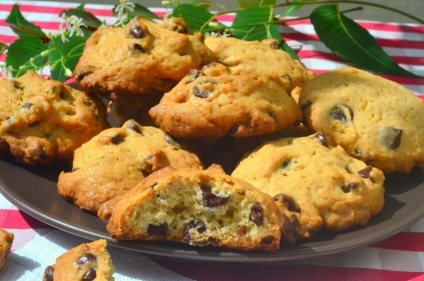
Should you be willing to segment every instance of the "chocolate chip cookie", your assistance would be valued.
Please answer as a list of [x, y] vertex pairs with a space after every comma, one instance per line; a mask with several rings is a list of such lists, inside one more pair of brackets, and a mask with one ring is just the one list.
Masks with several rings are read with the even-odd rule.
[[[75, 69], [75, 77], [78, 84], [86, 93], [100, 94], [111, 99], [117, 95], [137, 95], [141, 94], [168, 91], [192, 69], [196, 69], [215, 60], [211, 51], [203, 44], [204, 38], [200, 33], [189, 35], [169, 30], [169, 26], [164, 26], [145, 19], [136, 17], [124, 27], [113, 27], [100, 29], [94, 32], [87, 41], [82, 55]], [[174, 24], [175, 28], [180, 25]]]
[[82, 209], [96, 212], [102, 203], [126, 192], [151, 173], [168, 166], [173, 166], [177, 168], [189, 167], [201, 169], [203, 165], [195, 154], [185, 150], [170, 136], [158, 128], [140, 125], [133, 120], [129, 120], [120, 128], [111, 128], [103, 131], [75, 151], [72, 171], [60, 173], [58, 181], [58, 192], [65, 199], [72, 202]]
[[313, 237], [322, 230], [341, 231], [353, 226], [367, 224], [370, 218], [380, 212], [384, 204], [384, 175], [380, 170], [367, 165], [361, 161], [349, 156], [340, 146], [330, 147], [323, 133], [318, 133], [307, 137], [295, 138], [285, 138], [264, 144], [241, 161], [232, 174], [233, 177], [240, 178], [272, 196], [277, 203], [281, 206], [286, 218], [291, 224], [286, 228], [286, 232], [302, 239]]
[[165, 93], [159, 104], [150, 109], [149, 114], [160, 127], [172, 135], [179, 138], [199, 138], [203, 137], [216, 138], [225, 136], [240, 137], [268, 134], [298, 124], [301, 120], [300, 110], [294, 99], [290, 96], [291, 88], [290, 78], [284, 77], [274, 77], [263, 75], [259, 76], [252, 74], [233, 74], [229, 68], [219, 63], [212, 63], [199, 70], [193, 70], [175, 87], [169, 92]]
[[285, 76], [290, 77], [292, 84], [292, 88], [302, 86], [305, 82], [314, 77], [314, 73], [303, 66], [299, 61], [294, 59], [287, 53], [282, 50], [278, 49], [278, 41], [270, 39], [262, 42], [254, 41], [247, 41], [234, 38], [210, 37], [205, 37], [205, 43], [212, 51], [216, 57], [217, 61], [229, 67], [234, 74], [239, 74], [244, 73], [260, 75], [267, 75], [273, 77], [280, 77]]
[[66, 252], [57, 258], [55, 264], [46, 267], [43, 277], [43, 281], [64, 280], [84, 280], [89, 281], [94, 280], [109, 281], [113, 281], [114, 267], [110, 255], [107, 250], [107, 245], [106, 240], [100, 239], [90, 243], [84, 243]]
[[386, 173], [396, 172], [409, 173], [414, 166], [424, 167], [424, 102], [407, 89], [401, 85], [365, 71], [353, 68], [342, 68], [322, 75], [308, 82], [300, 93], [299, 102], [302, 108], [306, 126], [315, 132], [322, 131], [326, 134], [330, 143], [342, 146], [350, 155], [363, 161], [369, 165], [380, 169]]
[[87, 95], [60, 82], [46, 79], [40, 76], [33, 71], [29, 71], [24, 75], [14, 80], [0, 80], [0, 149], [8, 150], [17, 161], [30, 165], [47, 164], [54, 162], [60, 162], [71, 163], [73, 156], [74, 150], [104, 129], [109, 127], [106, 118], [106, 108], [104, 104], [99, 98]]
[[263, 193], [249, 184], [225, 174], [219, 166], [213, 166], [206, 170], [190, 169], [177, 169], [166, 168], [150, 175], [127, 193], [104, 204], [98, 213], [99, 217], [107, 222], [107, 229], [113, 238], [123, 240], [157, 240], [181, 242], [194, 246], [209, 246], [224, 247], [245, 250], [256, 250], [275, 251], [280, 247], [281, 229], [283, 224], [282, 215], [271, 197], [267, 194]]
[[0, 272], [4, 267], [6, 262], [6, 258], [10, 251], [14, 238], [14, 234], [7, 231], [3, 229], [0, 229]]

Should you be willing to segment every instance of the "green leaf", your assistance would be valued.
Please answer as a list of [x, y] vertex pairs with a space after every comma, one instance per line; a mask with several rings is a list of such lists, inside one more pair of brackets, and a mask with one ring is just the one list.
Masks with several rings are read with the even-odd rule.
[[13, 68], [12, 72], [15, 77], [18, 77], [24, 74], [29, 70], [37, 70], [43, 67], [47, 61], [47, 57], [40, 54], [48, 48], [42, 43], [42, 39], [36, 37], [26, 36], [16, 40], [9, 46], [7, 55], [6, 60], [6, 66], [12, 66]]
[[102, 23], [100, 20], [91, 13], [83, 10], [81, 8], [77, 7], [77, 9], [70, 9], [62, 11], [60, 15], [61, 17], [63, 14], [67, 17], [76, 16], [77, 18], [81, 18], [83, 23], [88, 27], [94, 28], [98, 28]]
[[21, 13], [17, 4], [16, 3], [13, 7], [11, 12], [5, 21], [6, 21], [14, 32], [21, 37], [26, 36], [30, 36], [37, 37], [45, 39], [47, 37], [43, 31], [38, 27], [31, 23], [26, 20]]
[[271, 38], [273, 33], [275, 35], [277, 29], [273, 22], [274, 16], [272, 7], [253, 7], [240, 10], [236, 15], [233, 22], [232, 26], [231, 26], [234, 37], [248, 41], [259, 40], [259, 41], [267, 38]]
[[[161, 19], [161, 18], [147, 8], [139, 4], [135, 3], [134, 11], [129, 13], [129, 19], [130, 21], [133, 17], [137, 16], [148, 19]], [[115, 5], [113, 8], [113, 15], [116, 16], [117, 16], [116, 7], [119, 5]]]
[[137, 16], [138, 16], [149, 19], [160, 19], [160, 17], [156, 15], [156, 14], [152, 12], [147, 8], [141, 5], [137, 4], [135, 4], [135, 6], [134, 11], [130, 13], [132, 17]]
[[224, 28], [224, 26], [220, 24], [212, 29], [208, 24], [216, 17], [208, 11], [200, 7], [187, 4], [180, 4], [173, 12], [173, 16], [178, 15], [183, 17], [187, 24], [190, 30], [194, 32], [205, 32], [222, 28]]
[[175, 1], [176, 3], [180, 5], [183, 4], [187, 4], [197, 6], [206, 9], [213, 5], [213, 3], [209, 1], [203, 0], [177, 0], [179, 1]]
[[273, 5], [277, 4], [275, 0], [237, 0], [238, 3], [241, 8], [246, 8], [264, 6]]
[[348, 18], [338, 11], [336, 5], [326, 5], [316, 8], [311, 14], [310, 19], [321, 41], [333, 52], [343, 59], [349, 61], [359, 67], [367, 70], [383, 74], [404, 76], [411, 77], [420, 77], [402, 68], [394, 62], [392, 58], [379, 46], [370, 33], [352, 20]]
[[[291, 15], [298, 11], [303, 5], [301, 4], [297, 5], [290, 6], [284, 11], [283, 16], [286, 16]], [[302, 2], [302, 0], [292, 0], [291, 3], [297, 3]]]
[[52, 79], [60, 81], [66, 81], [69, 77], [66, 72], [69, 71], [73, 72], [77, 63], [83, 52], [86, 40], [90, 37], [91, 33], [87, 31], [85, 31], [82, 37], [74, 35], [75, 36], [70, 37], [68, 32], [65, 33], [65, 37], [70, 41], [64, 43], [61, 36], [53, 37], [49, 44], [48, 49], [49, 53], [48, 57], [50, 64], [51, 71], [51, 75]]
[[0, 54], [1, 54], [6, 50], [8, 49], [8, 45], [4, 43], [0, 42]]

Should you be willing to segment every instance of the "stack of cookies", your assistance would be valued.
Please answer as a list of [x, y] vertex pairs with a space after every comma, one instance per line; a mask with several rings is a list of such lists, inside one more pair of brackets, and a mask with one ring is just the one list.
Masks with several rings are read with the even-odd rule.
[[[172, 241], [199, 247], [208, 246], [247, 250], [276, 251], [282, 245], [314, 237], [325, 231], [338, 232], [352, 227], [366, 225], [372, 217], [380, 213], [384, 205], [384, 173], [398, 172], [408, 174], [415, 167], [424, 167], [424, 103], [411, 92], [400, 85], [367, 72], [348, 67], [317, 76], [280, 49], [277, 41], [249, 42], [233, 38], [209, 37], [190, 33], [182, 19], [170, 18], [159, 24], [140, 18], [135, 18], [124, 27], [104, 28], [93, 33], [75, 70], [76, 81], [84, 93], [74, 96], [67, 86], [53, 84], [36, 97], [24, 93], [29, 91], [23, 78], [8, 82], [8, 89], [22, 95], [0, 119], [0, 148], [9, 149], [18, 160], [32, 164], [50, 162], [38, 160], [45, 154], [73, 161], [71, 169], [60, 173], [57, 192], [66, 200], [87, 211], [98, 213], [113, 239]], [[69, 107], [66, 100], [75, 106], [84, 105], [85, 126], [65, 121], [58, 125], [40, 117], [49, 107], [58, 108], [56, 115], [70, 122], [81, 110]], [[43, 148], [44, 154], [16, 141], [28, 143], [35, 137], [55, 140], [55, 153]], [[107, 100], [109, 114], [119, 126], [108, 129], [103, 106], [97, 103], [98, 96]], [[62, 157], [58, 135], [67, 140], [75, 135], [73, 144]], [[24, 127], [25, 138], [16, 130]], [[48, 102], [32, 101], [49, 98]]]

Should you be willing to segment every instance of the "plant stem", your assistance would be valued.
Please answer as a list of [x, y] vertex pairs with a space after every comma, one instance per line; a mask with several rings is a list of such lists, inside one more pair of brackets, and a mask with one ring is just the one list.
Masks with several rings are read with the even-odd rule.
[[[275, 8], [280, 7], [284, 7], [298, 5], [309, 5], [332, 4], [357, 4], [367, 6], [371, 6], [379, 8], [384, 9], [397, 13], [414, 20], [421, 24], [424, 24], [424, 20], [420, 18], [414, 16], [401, 10], [393, 8], [392, 7], [380, 4], [372, 3], [366, 1], [346, 0], [342, 1], [340, 0], [326, 0], [322, 1], [304, 1], [293, 3], [294, 2], [280, 4], [270, 5], [271, 6]], [[239, 11], [240, 10], [229, 10], [229, 11], [218, 13], [218, 15], [221, 14], [235, 13]], [[262, 6], [265, 7], [267, 6]]]
[[[278, 24], [284, 23], [292, 21], [303, 20], [303, 19], [307, 19], [311, 18], [308, 16], [304, 16], [306, 17], [298, 17], [287, 19], [279, 19], [275, 21]], [[354, 8], [342, 11], [340, 12], [342, 13], [346, 13], [361, 10], [363, 10], [363, 7], [356, 7]]]

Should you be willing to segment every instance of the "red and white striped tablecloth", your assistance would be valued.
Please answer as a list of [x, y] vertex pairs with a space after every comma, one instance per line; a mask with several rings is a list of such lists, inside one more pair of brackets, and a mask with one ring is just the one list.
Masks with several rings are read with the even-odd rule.
[[[373, 245], [333, 255], [281, 264], [254, 264], [196, 263], [185, 261], [165, 260], [153, 260], [139, 253], [115, 248], [110, 249], [116, 269], [116, 280], [295, 280], [385, 280], [424, 280], [424, 218], [411, 227], [392, 237]], [[42, 280], [42, 274], [46, 266], [54, 262], [55, 257], [86, 240], [50, 227], [19, 210], [0, 194], [0, 227], [14, 233], [15, 239], [6, 267], [0, 274], [0, 280]], [[415, 24], [386, 23], [366, 21], [359, 21], [377, 40], [390, 56], [403, 67], [418, 75], [424, 76], [424, 26]], [[284, 29], [286, 41], [293, 46], [302, 46], [298, 54], [305, 66], [319, 74], [344, 66], [345, 62], [334, 55], [319, 41], [313, 27], [307, 19], [289, 22], [289, 28]], [[63, 21], [57, 16], [64, 9], [78, 6], [74, 3], [45, 1], [18, 1], [0, 0], [0, 42], [12, 43], [17, 37], [4, 21], [15, 3], [19, 3], [21, 11], [27, 20], [39, 26], [46, 32], [56, 32]], [[424, 100], [424, 80], [402, 77], [384, 76], [407, 87]], [[112, 15], [112, 5], [102, 5], [86, 4], [85, 8], [111, 25], [116, 20]], [[166, 10], [162, 8], [152, 9], [159, 14], [164, 15]], [[233, 18], [227, 15], [220, 19], [230, 22]], [[0, 56], [0, 63], [4, 62], [5, 54]]]

